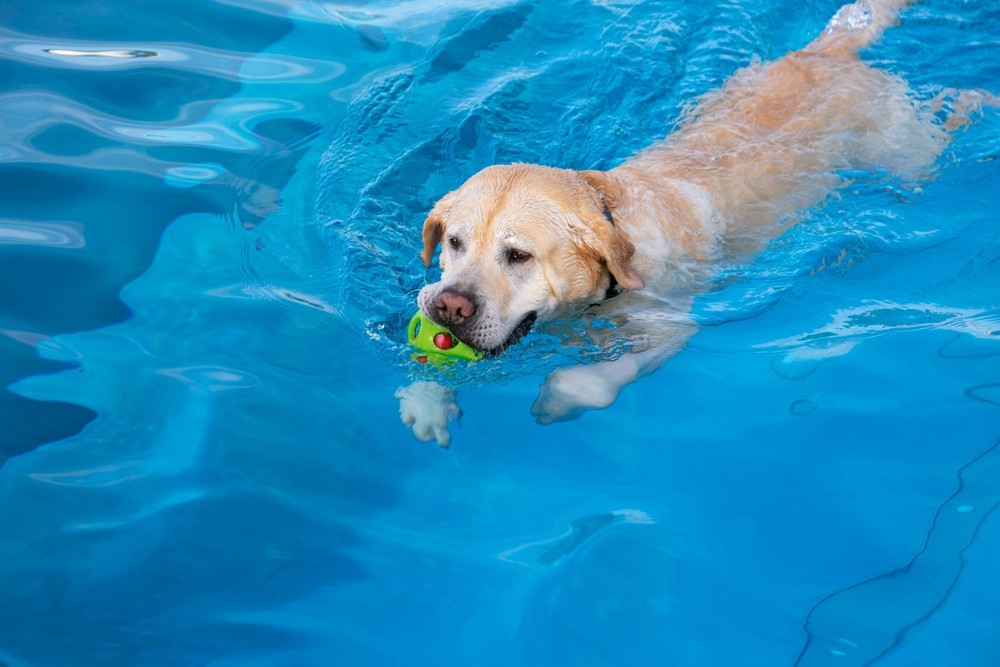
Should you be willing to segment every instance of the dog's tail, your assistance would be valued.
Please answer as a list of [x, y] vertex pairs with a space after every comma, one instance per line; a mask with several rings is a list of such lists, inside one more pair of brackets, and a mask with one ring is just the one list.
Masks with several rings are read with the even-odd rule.
[[842, 58], [850, 56], [877, 41], [884, 31], [897, 23], [900, 12], [916, 0], [858, 0], [840, 8], [830, 20], [820, 36], [807, 46], [804, 51], [832, 57]]

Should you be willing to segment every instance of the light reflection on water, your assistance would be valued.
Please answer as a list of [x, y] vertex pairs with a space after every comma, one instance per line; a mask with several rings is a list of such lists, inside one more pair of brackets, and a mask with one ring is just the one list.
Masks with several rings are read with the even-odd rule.
[[84, 230], [82, 225], [78, 223], [30, 222], [0, 219], [0, 245], [32, 245], [67, 248], [81, 248], [85, 246]]

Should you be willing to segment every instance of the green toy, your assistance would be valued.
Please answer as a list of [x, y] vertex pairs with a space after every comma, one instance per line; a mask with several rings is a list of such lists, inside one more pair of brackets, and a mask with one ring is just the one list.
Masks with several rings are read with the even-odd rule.
[[419, 310], [410, 320], [408, 328], [408, 340], [411, 345], [422, 352], [413, 355], [413, 359], [420, 363], [425, 363], [429, 361], [436, 364], [447, 363], [452, 363], [453, 358], [475, 361], [483, 357], [484, 353], [475, 349], [460, 341], [444, 327], [434, 322]]

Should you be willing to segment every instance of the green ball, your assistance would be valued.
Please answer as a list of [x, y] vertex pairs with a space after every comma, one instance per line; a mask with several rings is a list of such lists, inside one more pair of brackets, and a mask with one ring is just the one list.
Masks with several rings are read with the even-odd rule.
[[436, 323], [419, 311], [410, 320], [408, 328], [408, 340], [411, 345], [425, 354], [413, 356], [418, 361], [442, 361], [446, 358], [454, 358], [475, 361], [483, 357], [484, 353], [475, 349], [460, 341], [446, 328]]

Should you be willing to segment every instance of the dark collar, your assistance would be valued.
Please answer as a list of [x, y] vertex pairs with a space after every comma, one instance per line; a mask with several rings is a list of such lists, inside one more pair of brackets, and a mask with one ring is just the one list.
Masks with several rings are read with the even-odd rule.
[[[587, 185], [591, 187], [594, 191], [601, 203], [603, 208], [602, 212], [608, 223], [614, 228], [616, 227], [614, 218], [605, 200], [604, 194], [597, 190], [588, 181]], [[608, 300], [620, 294], [622, 290], [614, 276], [609, 271], [609, 277], [610, 281], [603, 300]]]
[[622, 291], [617, 281], [613, 275], [609, 273], [610, 282], [605, 294], [604, 300], [610, 299], [620, 294]]
[[[611, 299], [621, 293], [621, 289], [613, 274], [609, 274], [610, 281], [604, 297], [605, 300]], [[616, 227], [612, 213], [604, 200], [604, 195], [598, 191], [598, 196], [603, 206], [603, 214], [604, 216], [612, 227]]]

